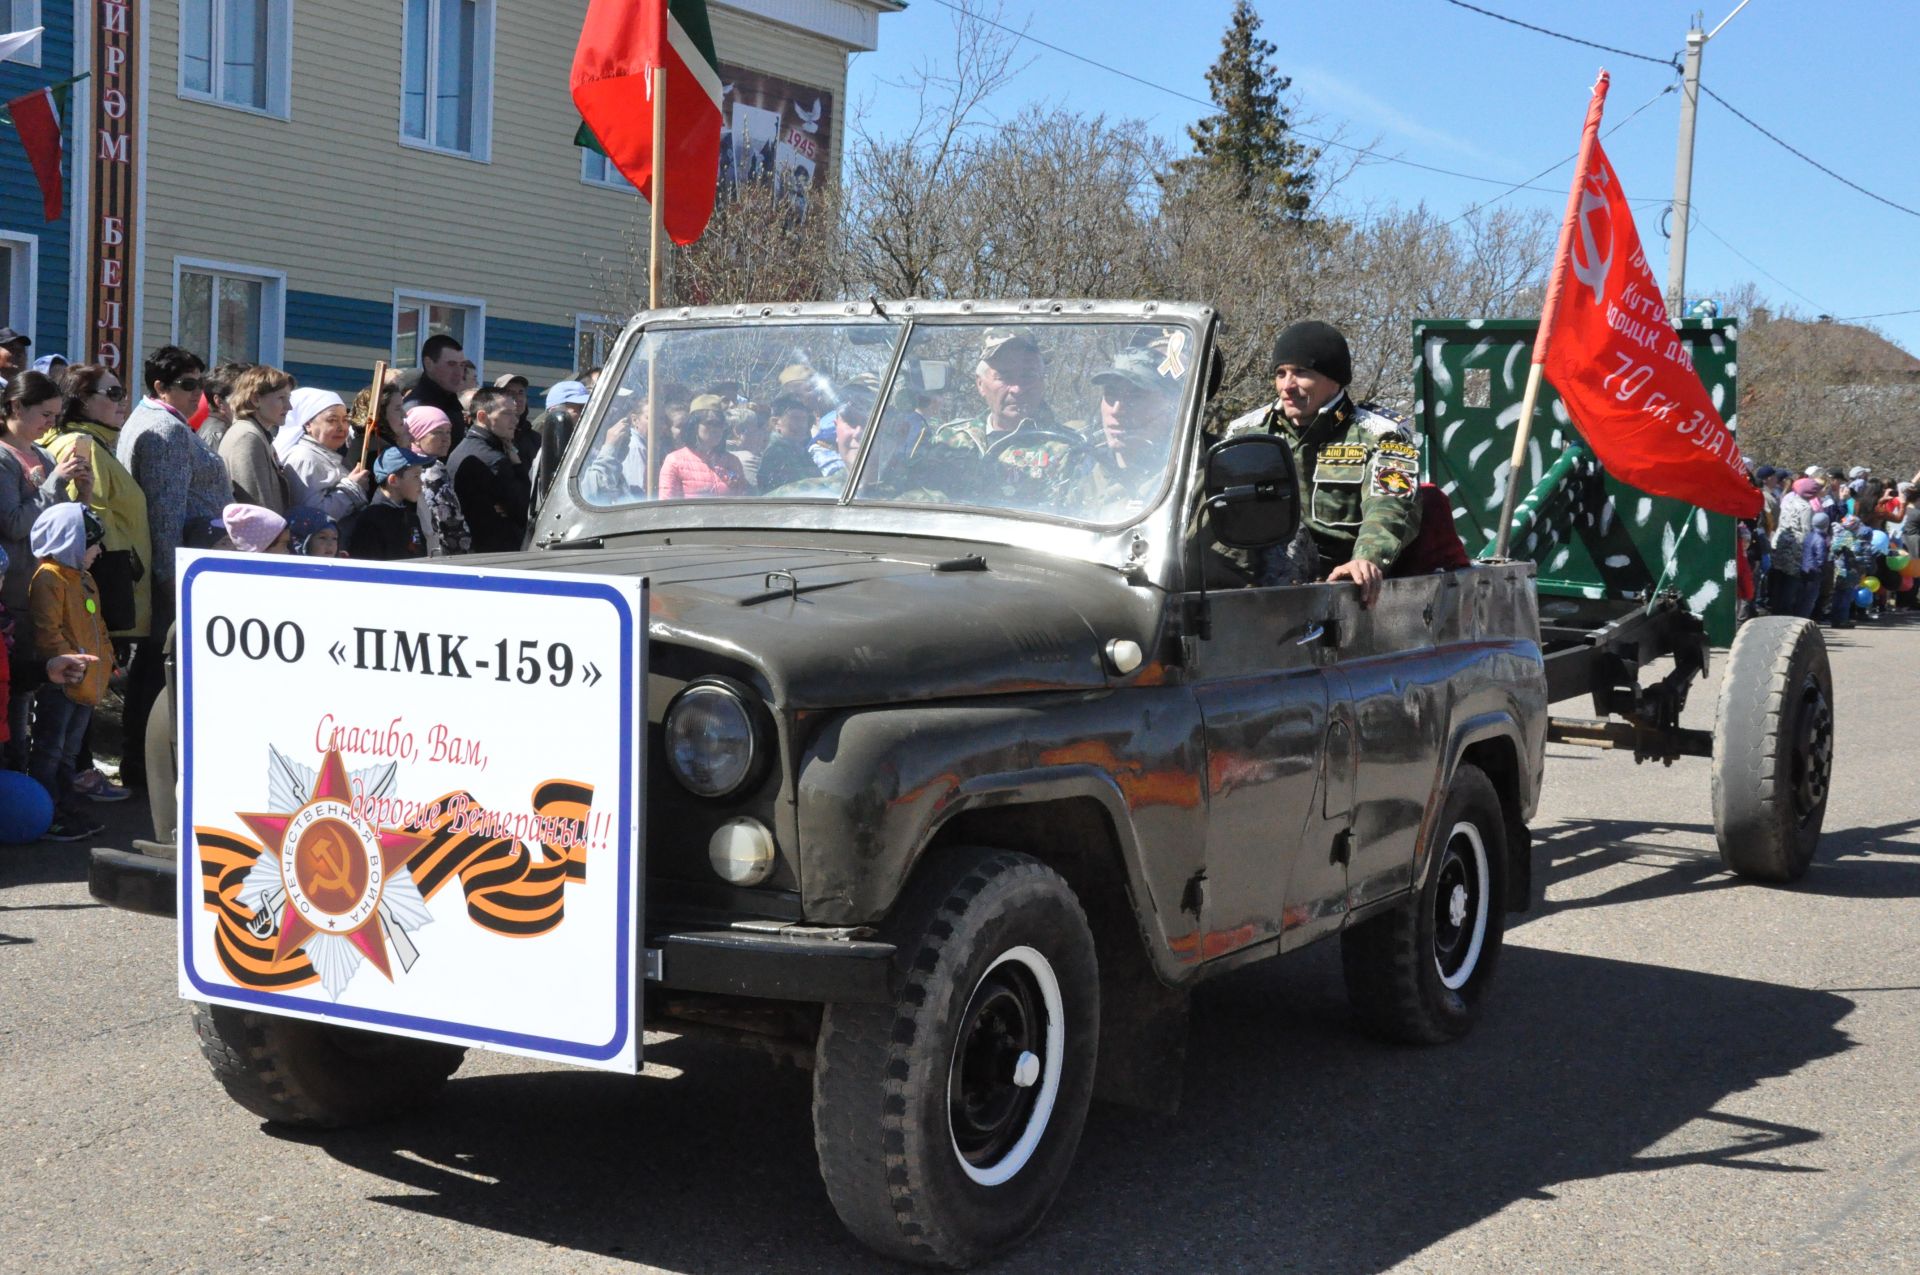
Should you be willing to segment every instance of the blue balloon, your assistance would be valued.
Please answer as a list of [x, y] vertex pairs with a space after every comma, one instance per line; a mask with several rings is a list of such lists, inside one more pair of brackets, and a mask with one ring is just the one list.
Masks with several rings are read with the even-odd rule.
[[46, 790], [36, 781], [24, 773], [0, 770], [0, 844], [25, 844], [38, 841], [50, 827], [54, 816], [54, 804]]
[[1889, 551], [1890, 541], [1887, 531], [1875, 529], [1872, 534], [1871, 551], [1877, 554], [1885, 554]]
[[1863, 586], [1856, 589], [1855, 602], [1862, 608], [1871, 607], [1874, 597], [1873, 593]]

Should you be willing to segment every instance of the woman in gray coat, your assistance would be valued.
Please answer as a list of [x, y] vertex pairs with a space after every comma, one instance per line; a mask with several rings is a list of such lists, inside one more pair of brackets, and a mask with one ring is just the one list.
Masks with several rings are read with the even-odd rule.
[[284, 517], [291, 507], [290, 484], [285, 468], [273, 449], [274, 439], [290, 412], [295, 379], [280, 369], [263, 365], [249, 368], [238, 377], [230, 398], [235, 416], [219, 443], [220, 458], [226, 463], [236, 501], [264, 508]]

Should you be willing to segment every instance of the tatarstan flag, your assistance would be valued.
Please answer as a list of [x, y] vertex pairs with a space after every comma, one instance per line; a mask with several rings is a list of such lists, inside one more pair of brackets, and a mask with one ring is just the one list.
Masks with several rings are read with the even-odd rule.
[[59, 221], [63, 210], [63, 188], [61, 172], [62, 122], [70, 94], [68, 83], [32, 92], [7, 103], [7, 112], [22, 142], [42, 193], [44, 217], [49, 222]]
[[[590, 0], [571, 74], [571, 94], [584, 123], [584, 133], [643, 194], [650, 194], [655, 163], [664, 164], [665, 191], [663, 221], [675, 243], [690, 244], [700, 237], [712, 215], [717, 183], [721, 126], [721, 84], [704, 0]], [[657, 66], [666, 69], [666, 119], [664, 157], [653, 155], [652, 73]]]

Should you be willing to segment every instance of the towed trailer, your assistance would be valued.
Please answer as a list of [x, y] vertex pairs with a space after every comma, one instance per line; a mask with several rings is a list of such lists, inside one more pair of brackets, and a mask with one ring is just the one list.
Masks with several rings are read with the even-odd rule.
[[[1807, 619], [1764, 616], [1735, 628], [1735, 519], [1631, 488], [1606, 472], [1549, 386], [1544, 388], [1509, 534], [1509, 555], [1535, 565], [1542, 647], [1552, 705], [1548, 737], [1552, 742], [1629, 751], [1640, 763], [1708, 759], [1716, 840], [1725, 866], [1739, 876], [1771, 882], [1794, 882], [1808, 870], [1817, 848], [1832, 775], [1834, 716], [1830, 666], [1819, 628]], [[1470, 555], [1491, 556], [1510, 469], [1510, 451], [1537, 324], [1532, 320], [1432, 320], [1416, 321], [1415, 411], [1423, 432], [1428, 479], [1449, 497], [1456, 528]], [[1738, 328], [1730, 319], [1687, 319], [1678, 328], [1718, 409], [1736, 424]], [[1690, 693], [1713, 673], [1713, 649], [1726, 648], [1713, 730], [1681, 725]]]

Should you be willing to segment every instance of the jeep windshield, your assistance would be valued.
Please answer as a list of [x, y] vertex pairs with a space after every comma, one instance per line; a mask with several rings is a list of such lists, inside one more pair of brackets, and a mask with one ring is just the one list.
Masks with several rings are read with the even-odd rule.
[[1087, 320], [861, 321], [650, 327], [630, 348], [614, 395], [605, 402], [574, 481], [580, 503], [602, 509], [696, 501], [811, 502], [853, 505], [928, 505], [1016, 514], [1103, 526], [1124, 523], [1157, 503], [1167, 486], [1200, 342], [1185, 324]]

